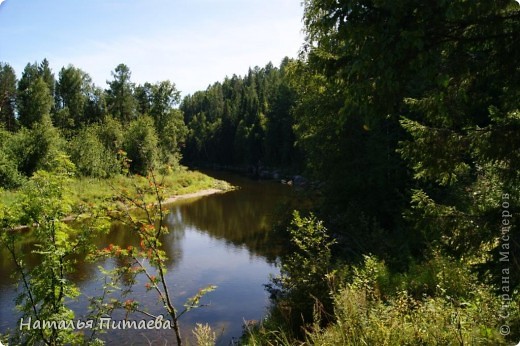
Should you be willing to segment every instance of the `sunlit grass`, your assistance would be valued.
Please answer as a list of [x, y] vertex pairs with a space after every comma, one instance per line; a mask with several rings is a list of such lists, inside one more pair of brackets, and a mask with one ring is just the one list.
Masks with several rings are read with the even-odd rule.
[[17, 190], [4, 190], [0, 187], [0, 204], [7, 206], [12, 204], [15, 203], [18, 194]]
[[[85, 204], [97, 205], [110, 200], [123, 193], [128, 194], [134, 193], [138, 188], [143, 189], [148, 186], [149, 183], [146, 177], [137, 175], [127, 176], [120, 175], [107, 179], [80, 177], [74, 178], [66, 188], [68, 196], [71, 200], [73, 205], [78, 206]], [[166, 175], [156, 173], [156, 179], [164, 188], [164, 197], [167, 198], [179, 195], [192, 193], [208, 189], [228, 190], [232, 188], [227, 182], [215, 179], [200, 172], [182, 168], [178, 170], [170, 172]], [[0, 191], [0, 203], [5, 206], [9, 206], [15, 203], [19, 194], [17, 190]], [[149, 196], [151, 202], [154, 196]]]

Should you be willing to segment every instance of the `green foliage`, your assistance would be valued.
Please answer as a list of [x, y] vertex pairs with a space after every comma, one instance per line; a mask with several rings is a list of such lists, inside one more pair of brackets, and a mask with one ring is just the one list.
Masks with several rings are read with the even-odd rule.
[[184, 157], [190, 161], [201, 161], [239, 165], [245, 164], [258, 166], [260, 163], [275, 166], [290, 166], [297, 163], [294, 147], [293, 122], [290, 112], [295, 101], [293, 93], [287, 82], [285, 68], [289, 61], [287, 57], [278, 69], [270, 63], [263, 68], [250, 69], [247, 75], [240, 77], [235, 76], [209, 86], [207, 90], [197, 92], [184, 98], [180, 106], [189, 131]]
[[[394, 270], [396, 262], [402, 270], [410, 260], [421, 262], [432, 248], [439, 248], [446, 254], [472, 264], [477, 263], [480, 273], [493, 273], [490, 282], [500, 283], [499, 253], [507, 250], [511, 266], [518, 269], [518, 196], [510, 191], [519, 191], [518, 160], [519, 145], [518, 126], [518, 69], [514, 63], [519, 57], [517, 38], [520, 31], [517, 5], [511, 1], [488, 2], [462, 1], [420, 3], [412, 1], [345, 1], [305, 0], [304, 20], [307, 37], [301, 60], [289, 67], [290, 81], [298, 97], [294, 110], [296, 139], [307, 155], [309, 171], [326, 183], [325, 204], [321, 209], [330, 229], [340, 235], [341, 246], [349, 256], [372, 252], [385, 256]], [[505, 245], [500, 233], [501, 215], [505, 204], [514, 215], [506, 220]], [[429, 284], [422, 288], [412, 285], [411, 291], [432, 294], [433, 287]], [[518, 270], [512, 270], [510, 280], [512, 289], [519, 286]], [[424, 280], [437, 283], [433, 269], [424, 271]], [[458, 275], [470, 275], [462, 270]]]
[[[372, 257], [366, 256], [364, 266], [354, 268], [351, 282], [335, 295], [335, 312], [336, 322], [325, 329], [312, 331], [308, 335], [308, 342], [317, 345], [357, 345], [361, 344], [376, 345], [506, 345], [506, 341], [498, 330], [502, 322], [497, 315], [501, 304], [499, 297], [495, 296], [490, 287], [479, 284], [477, 279], [463, 263], [438, 256], [411, 271], [406, 277], [392, 275], [383, 263]], [[431, 295], [426, 293], [416, 296], [409, 290], [414, 283], [434, 285]], [[431, 275], [425, 282], [423, 269]], [[399, 281], [405, 283], [405, 287], [399, 285]], [[387, 285], [392, 281], [397, 286]]]
[[37, 122], [41, 121], [44, 116], [50, 114], [53, 104], [53, 94], [54, 88], [53, 83], [50, 83], [50, 79], [54, 80], [44, 60], [41, 65], [33, 64], [27, 64], [23, 72], [17, 87], [18, 89], [16, 102], [18, 113], [18, 119], [21, 125], [28, 127]]
[[63, 129], [72, 129], [77, 128], [81, 125], [89, 122], [88, 115], [86, 112], [89, 97], [88, 93], [91, 87], [92, 82], [88, 74], [70, 64], [67, 68], [63, 67], [59, 74], [59, 78], [56, 84], [56, 104], [57, 108], [56, 117], [56, 125]]
[[123, 144], [123, 129], [122, 124], [111, 116], [106, 116], [97, 130], [97, 134], [104, 147], [111, 152], [114, 153], [121, 149]]
[[19, 186], [23, 180], [22, 176], [18, 170], [17, 163], [10, 150], [10, 144], [12, 144], [12, 140], [14, 135], [8, 132], [1, 127], [0, 128], [0, 187], [7, 188], [13, 188]]
[[459, 260], [455, 260], [434, 251], [430, 259], [422, 263], [413, 264], [406, 273], [393, 273], [384, 263], [373, 256], [365, 256], [362, 265], [351, 267], [342, 288], [333, 294], [334, 315], [330, 324], [322, 326], [316, 323], [306, 329], [305, 344], [298, 340], [271, 314], [259, 327], [247, 329], [244, 342], [249, 345], [291, 345], [298, 344], [321, 345], [508, 345], [508, 340], [500, 332], [500, 325], [507, 324], [513, 331], [518, 327], [519, 303], [518, 295], [509, 305], [507, 313], [509, 317], [505, 321], [501, 315], [503, 300], [494, 293], [493, 287], [481, 283], [470, 267]]
[[280, 66], [279, 73], [271, 72], [268, 77], [268, 86], [270, 89], [268, 110], [266, 114], [266, 125], [264, 143], [265, 162], [277, 166], [282, 166], [290, 163], [297, 168], [302, 164], [298, 161], [301, 160], [300, 154], [295, 148], [295, 137], [293, 129], [294, 119], [293, 121], [292, 111], [297, 101], [295, 92], [289, 83], [288, 70], [292, 61], [285, 57]]
[[0, 187], [10, 189], [8, 188], [13, 188], [17, 187], [22, 183], [23, 179], [21, 175], [17, 169], [16, 162], [7, 155], [5, 151], [0, 150]]
[[137, 102], [134, 96], [134, 84], [130, 81], [131, 73], [129, 68], [124, 64], [119, 64], [112, 73], [113, 80], [108, 83], [110, 88], [106, 91], [107, 97], [107, 101], [108, 111], [118, 120], [126, 124], [135, 119], [137, 115], [136, 110], [137, 106]]
[[[180, 102], [180, 93], [173, 82], [164, 81], [136, 86], [131, 81], [131, 70], [124, 64], [118, 65], [112, 74], [114, 79], [109, 82], [109, 90], [102, 90], [95, 86], [87, 73], [71, 65], [61, 68], [57, 82], [45, 58], [40, 64], [34, 63], [26, 66], [18, 84], [13, 69], [7, 64], [1, 64], [0, 75], [2, 97], [0, 110], [3, 122], [9, 131], [17, 130], [17, 121], [24, 127], [15, 135], [2, 154], [3, 185], [12, 187], [18, 184], [14, 167], [24, 175], [29, 176], [38, 169], [47, 169], [46, 165], [56, 148], [67, 148], [78, 168], [79, 174], [97, 177], [106, 177], [121, 171], [120, 166], [130, 162], [132, 172], [144, 174], [153, 166], [161, 167], [165, 171], [179, 168], [180, 154], [188, 133], [181, 110], [174, 108]], [[123, 139], [123, 126], [128, 127], [129, 131]], [[68, 141], [67, 145], [59, 138], [64, 138]], [[125, 161], [126, 155], [123, 149], [127, 152], [129, 161]], [[17, 110], [19, 119], [13, 118]], [[50, 114], [52, 122], [47, 121]]]
[[298, 212], [294, 210], [291, 225], [289, 229], [293, 251], [281, 259], [281, 273], [279, 277], [272, 278], [271, 283], [267, 287], [275, 304], [272, 311], [274, 318], [279, 319], [286, 329], [295, 335], [301, 335], [300, 325], [325, 322], [332, 311], [331, 286], [334, 276], [331, 248], [334, 243], [330, 238], [324, 225], [313, 214], [302, 218]]
[[[38, 66], [38, 74], [43, 80], [47, 86], [51, 97], [54, 97], [55, 94], [56, 84], [55, 78], [53, 73], [49, 65], [49, 62], [45, 57], [40, 64]], [[52, 106], [51, 109], [53, 108]]]
[[138, 119], [133, 121], [129, 125], [124, 138], [123, 147], [127, 154], [130, 161], [130, 170], [135, 173], [146, 175], [148, 171], [154, 168], [157, 164], [159, 152], [158, 151], [158, 140], [153, 121], [150, 117], [143, 116]]
[[[479, 4], [475, 3], [454, 2], [440, 5], [444, 17], [462, 28], [446, 40], [425, 53], [436, 57], [429, 69], [423, 68], [432, 82], [423, 84], [422, 91], [403, 98], [404, 109], [401, 124], [410, 136], [401, 142], [399, 151], [412, 170], [419, 185], [412, 197], [412, 209], [409, 214], [409, 218], [416, 232], [423, 232], [429, 235], [429, 241], [438, 240], [455, 254], [476, 255], [489, 250], [497, 235], [491, 231], [501, 221], [492, 215], [500, 215], [502, 194], [518, 190], [519, 179], [518, 154], [520, 143], [515, 135], [519, 127], [518, 104], [510, 100], [518, 98], [519, 91], [517, 83], [518, 71], [509, 64], [519, 56], [515, 38], [520, 31], [520, 27], [514, 18], [518, 15], [518, 8], [507, 2]], [[512, 226], [511, 233], [513, 238], [518, 239], [518, 227]], [[509, 202], [517, 206], [518, 200], [514, 195]], [[516, 217], [510, 224], [518, 224]], [[520, 282], [516, 276], [514, 286]], [[519, 248], [515, 246], [513, 252]]]
[[[74, 313], [66, 304], [68, 300], [76, 298], [80, 292], [69, 276], [74, 270], [74, 256], [88, 250], [92, 241], [95, 219], [78, 228], [74, 228], [61, 220], [71, 213], [71, 204], [65, 197], [65, 188], [74, 168], [73, 164], [64, 157], [59, 157], [54, 161], [53, 172], [37, 171], [23, 188], [19, 201], [11, 208], [2, 211], [2, 222], [1, 245], [7, 249], [16, 269], [14, 274], [20, 279], [19, 292], [16, 302], [25, 322], [30, 321], [69, 321], [74, 319]], [[11, 337], [10, 343], [21, 344], [35, 344], [60, 345], [80, 343], [83, 337], [74, 330], [51, 324], [51, 327], [42, 329], [28, 328], [17, 329]], [[37, 241], [32, 251], [39, 256], [39, 263], [32, 268], [28, 267], [25, 261], [26, 254], [19, 247], [25, 236], [16, 227], [21, 224], [34, 225], [32, 231]]]
[[41, 120], [43, 115], [50, 115], [50, 111], [52, 106], [52, 97], [48, 89], [47, 85], [41, 77], [40, 77], [26, 89], [19, 92], [20, 98], [28, 101], [20, 101], [18, 108], [19, 108], [19, 120], [22, 125], [29, 127]]
[[[518, 149], [516, 116], [518, 105], [511, 100], [518, 98], [518, 70], [510, 62], [517, 60], [518, 8], [510, 1], [489, 3], [457, 1], [453, 2], [419, 3], [411, 1], [344, 1], [340, 3], [318, 0], [305, 1], [304, 24], [308, 36], [301, 63], [295, 65], [292, 81], [298, 100], [295, 111], [297, 142], [305, 149], [311, 172], [329, 184], [326, 198], [332, 219], [343, 212], [353, 217], [356, 213], [374, 220], [384, 232], [383, 237], [406, 240], [406, 234], [415, 233], [408, 239], [422, 238], [423, 243], [441, 241], [459, 255], [469, 249], [475, 254], [487, 247], [492, 240], [492, 225], [499, 221], [491, 215], [498, 212], [500, 203], [496, 198], [482, 204], [484, 194], [491, 191], [494, 197], [501, 192], [518, 191], [517, 156]], [[356, 231], [342, 223], [332, 229], [348, 237]], [[416, 242], [409, 244], [414, 255], [419, 255]], [[412, 212], [407, 212], [407, 203], [412, 200]], [[432, 203], [415, 203], [423, 197]], [[402, 213], [411, 215], [403, 224]], [[412, 188], [418, 193], [411, 195]]]
[[0, 64], [0, 124], [10, 131], [14, 131], [17, 127], [17, 122], [15, 116], [17, 78], [14, 69], [9, 64], [1, 63]]
[[167, 165], [177, 166], [180, 159], [180, 148], [187, 136], [188, 130], [184, 122], [181, 111], [173, 109], [161, 117], [160, 122], [156, 122], [156, 127], [160, 144], [161, 154], [161, 162]]
[[16, 133], [12, 138], [12, 142], [8, 145], [12, 159], [16, 161], [18, 170], [29, 178], [35, 171], [42, 169], [47, 170], [52, 170], [55, 159], [62, 154], [64, 145], [57, 129], [53, 126], [49, 115], [45, 115], [39, 122], [33, 124], [31, 129], [23, 128]]
[[107, 137], [107, 131], [114, 131], [114, 129], [109, 130], [107, 129], [102, 130], [99, 125], [94, 125], [83, 128], [76, 136], [69, 141], [69, 151], [71, 156], [71, 160], [75, 163], [79, 174], [86, 176], [105, 178], [120, 173], [122, 168], [116, 153], [105, 147], [100, 139], [100, 134]]
[[[346, 1], [339, 4], [318, 0], [305, 2], [304, 20], [308, 36], [305, 59], [308, 65], [299, 68], [302, 73], [298, 77], [303, 101], [296, 113], [298, 120], [297, 124], [302, 126], [300, 136], [302, 143], [311, 151], [314, 173], [330, 182], [329, 198], [333, 202], [362, 210], [365, 215], [375, 218], [387, 232], [401, 227], [400, 215], [406, 206], [406, 189], [409, 182], [408, 175], [400, 158], [395, 151], [403, 132], [398, 121], [403, 97], [408, 90], [417, 92], [416, 80], [424, 77], [422, 67], [428, 64], [427, 56], [420, 66], [412, 60], [421, 44], [414, 44], [417, 35], [413, 29], [421, 30], [423, 25], [429, 25], [434, 16], [423, 21], [411, 13], [428, 16], [438, 12], [417, 7], [422, 6], [410, 1], [396, 2], [383, 1], [367, 5], [357, 1]], [[407, 35], [408, 27], [414, 34]]]

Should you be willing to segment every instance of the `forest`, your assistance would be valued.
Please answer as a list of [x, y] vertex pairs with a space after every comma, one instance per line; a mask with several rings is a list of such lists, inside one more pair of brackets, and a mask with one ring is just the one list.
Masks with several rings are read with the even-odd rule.
[[288, 205], [276, 231], [287, 237], [289, 253], [281, 258], [281, 274], [266, 285], [272, 299], [269, 314], [260, 324], [246, 329], [241, 342], [245, 345], [510, 345], [520, 341], [520, 234], [519, 230], [520, 152], [520, 5], [513, 0], [416, 2], [412, 1], [305, 0], [303, 21], [306, 37], [299, 56], [249, 69], [244, 75], [232, 75], [182, 99], [173, 82], [132, 84], [130, 68], [123, 64], [116, 67], [105, 91], [93, 84], [87, 73], [74, 66], [63, 67], [56, 78], [47, 61], [27, 64], [19, 81], [9, 63], [0, 64], [0, 186], [7, 190], [22, 187], [37, 170], [50, 170], [55, 158], [65, 153], [80, 175], [101, 178], [131, 173], [145, 175], [152, 169], [177, 169], [181, 163], [224, 167], [263, 166], [305, 176], [312, 184], [303, 188], [312, 205]]
[[0, 72], [0, 81], [2, 98], [0, 112], [2, 120], [0, 182], [3, 187], [11, 188], [19, 186], [38, 169], [49, 169], [54, 159], [61, 154], [67, 154], [81, 175], [100, 178], [106, 178], [122, 172], [128, 162], [130, 172], [145, 175], [149, 169], [158, 165], [174, 166], [178, 164], [180, 152], [180, 144], [184, 142], [188, 130], [184, 124], [182, 114], [175, 106], [180, 100], [180, 94], [173, 83], [165, 81], [154, 84], [147, 83], [137, 86], [131, 82], [131, 71], [125, 64], [118, 65], [112, 73], [113, 80], [108, 82], [109, 89], [104, 90], [94, 85], [87, 73], [71, 65], [60, 69], [57, 79], [49, 67], [49, 62], [45, 59], [40, 63], [28, 63], [17, 82], [14, 69], [8, 64], [2, 62]]

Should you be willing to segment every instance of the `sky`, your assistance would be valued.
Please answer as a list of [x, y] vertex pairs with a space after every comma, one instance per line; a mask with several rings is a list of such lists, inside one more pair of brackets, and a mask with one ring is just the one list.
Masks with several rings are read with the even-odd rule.
[[132, 72], [132, 82], [137, 84], [171, 80], [184, 95], [191, 94], [229, 76], [246, 74], [249, 67], [264, 66], [270, 61], [277, 67], [285, 56], [296, 57], [304, 39], [302, 22], [303, 8], [300, 0], [4, 0], [0, 0], [0, 61], [11, 65], [20, 77], [26, 63], [40, 62], [46, 57], [57, 78], [60, 68], [71, 64], [88, 73], [97, 86], [107, 88], [106, 80], [112, 80], [111, 73], [120, 62], [126, 64]]

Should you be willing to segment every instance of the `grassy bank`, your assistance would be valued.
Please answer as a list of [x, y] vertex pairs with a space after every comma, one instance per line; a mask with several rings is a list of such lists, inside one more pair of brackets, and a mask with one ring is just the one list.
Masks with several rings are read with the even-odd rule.
[[347, 277], [335, 278], [336, 287], [331, 286], [330, 293], [333, 299], [333, 312], [324, 312], [319, 302], [314, 302], [314, 322], [302, 326], [298, 336], [288, 327], [298, 321], [291, 320], [291, 309], [298, 308], [294, 301], [288, 300], [272, 307], [269, 315], [261, 324], [248, 329], [244, 335], [244, 345], [316, 345], [320, 346], [343, 345], [411, 345], [515, 345], [518, 339], [519, 313], [519, 300], [517, 295], [504, 306], [502, 296], [497, 294], [493, 286], [481, 282], [464, 261], [437, 255], [423, 263], [414, 265], [405, 273], [392, 273], [384, 262], [372, 256], [365, 256], [364, 264], [357, 266], [343, 266], [338, 272], [343, 271]]
[[[138, 189], [144, 189], [149, 183], [147, 178], [139, 175], [126, 176], [120, 175], [109, 179], [105, 179], [82, 177], [77, 177], [71, 180], [66, 188], [67, 197], [71, 199], [73, 205], [78, 207], [84, 204], [98, 204], [111, 199], [121, 193], [134, 192]], [[173, 171], [166, 175], [157, 175], [156, 177], [164, 189], [164, 197], [167, 198], [179, 195], [190, 194], [203, 190], [211, 189], [228, 190], [232, 188], [227, 182], [215, 179], [198, 171], [191, 171], [182, 167], [180, 170]], [[9, 206], [16, 202], [19, 190], [6, 190], [0, 192], [0, 205]], [[150, 202], [154, 198], [150, 196]]]
[[362, 259], [346, 261], [333, 255], [332, 248], [339, 245], [328, 233], [322, 222], [312, 214], [302, 218], [298, 212], [293, 212], [293, 218], [287, 230], [291, 238], [292, 251], [280, 259], [280, 275], [271, 279], [270, 283], [266, 286], [270, 294], [272, 305], [267, 316], [261, 323], [247, 326], [242, 345], [354, 345], [410, 345], [516, 345], [520, 337], [520, 300], [518, 294], [518, 286], [509, 285], [509, 269], [502, 269], [500, 277], [493, 276], [492, 267], [484, 271], [477, 257], [460, 258], [449, 254], [439, 247], [432, 247], [422, 260], [410, 260], [405, 268], [397, 269], [376, 255], [364, 255]]

